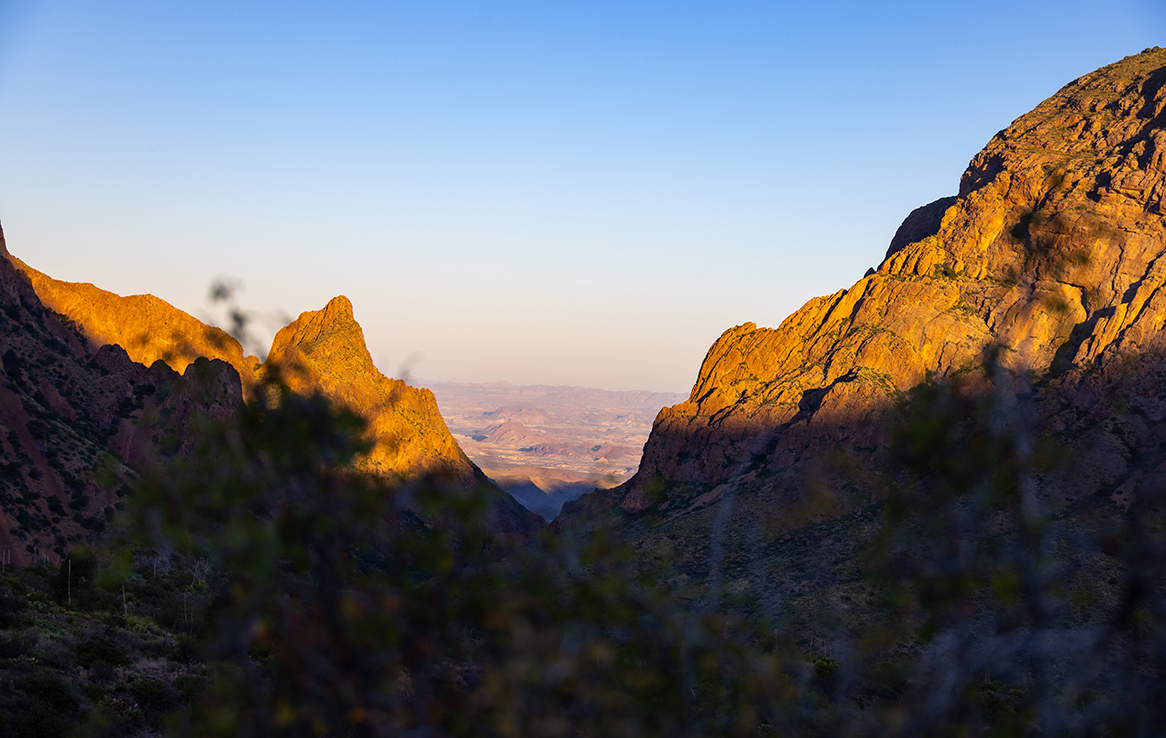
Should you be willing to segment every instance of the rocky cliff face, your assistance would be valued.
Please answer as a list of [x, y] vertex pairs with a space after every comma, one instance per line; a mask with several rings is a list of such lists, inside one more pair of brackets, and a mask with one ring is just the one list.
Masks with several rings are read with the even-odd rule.
[[282, 380], [294, 391], [303, 394], [320, 393], [363, 416], [375, 444], [371, 452], [361, 460], [362, 467], [374, 473], [407, 476], [430, 474], [455, 478], [462, 487], [478, 487], [489, 499], [490, 526], [499, 532], [526, 534], [541, 527], [543, 521], [489, 481], [477, 466], [471, 462], [454, 440], [440, 413], [433, 393], [427, 389], [410, 387], [402, 381], [384, 376], [374, 365], [361, 328], [354, 318], [351, 302], [342, 295], [332, 299], [322, 310], [305, 312], [277, 333], [262, 372], [279, 371]]
[[[473, 477], [471, 465], [447, 431], [431, 393], [386, 377], [377, 370], [365, 346], [362, 330], [353, 318], [351, 304], [346, 297], [336, 297], [322, 311], [306, 312], [276, 335], [268, 360], [288, 368], [283, 377], [295, 391], [318, 391], [366, 416], [379, 445], [367, 462], [376, 470], [399, 473], [447, 469], [462, 477]], [[160, 360], [180, 374], [199, 357], [222, 360], [236, 369], [245, 387], [253, 387], [262, 370], [256, 357], [245, 356], [240, 344], [226, 332], [208, 325], [152, 295], [120, 296], [86, 283], [70, 283], [53, 279], [10, 256], [11, 263], [26, 276], [42, 304], [76, 325], [90, 351], [109, 344], [122, 347], [133, 362], [149, 366]]]
[[[1088, 415], [1101, 382], [1128, 376], [1134, 365], [1166, 354], [1166, 258], [1166, 50], [1152, 49], [1077, 79], [995, 136], [963, 174], [957, 199], [938, 201], [911, 214], [881, 265], [849, 289], [811, 300], [774, 330], [745, 324], [727, 330], [709, 350], [688, 401], [661, 411], [646, 447], [638, 476], [627, 485], [581, 502], [574, 509], [614, 504], [634, 513], [658, 504], [662, 498], [648, 493], [652, 478], [686, 490], [697, 501], [730, 481], [786, 472], [835, 448], [875, 451], [882, 440], [879, 419], [900, 394], [930, 377], [948, 377], [980, 367], [995, 346], [999, 362], [1014, 373], [1037, 381], [1046, 399], [1072, 415], [1057, 421], [1063, 426]], [[1144, 398], [1154, 419], [1163, 414], [1149, 387]]]
[[[124, 357], [117, 371], [129, 375], [150, 365], [158, 376], [188, 371], [200, 358], [222, 361], [236, 369], [245, 392], [255, 388], [260, 378], [278, 366], [283, 380], [297, 393], [319, 392], [365, 417], [376, 446], [362, 462], [370, 472], [397, 475], [436, 474], [452, 476], [464, 487], [488, 485], [495, 527], [505, 532], [535, 530], [542, 522], [501, 491], [493, 488], [457, 445], [442, 419], [432, 393], [380, 374], [365, 346], [363, 332], [353, 317], [351, 303], [343, 296], [333, 299], [323, 310], [306, 312], [276, 335], [266, 365], [245, 354], [236, 339], [151, 295], [119, 296], [91, 285], [57, 281], [7, 255], [7, 262], [32, 300], [43, 303], [59, 322], [69, 323], [78, 335], [62, 327], [78, 344], [78, 350], [91, 353], [103, 347]], [[131, 461], [144, 455], [140, 439], [151, 434], [142, 431], [124, 438], [121, 457]], [[148, 413], [136, 422], [149, 423], [154, 414]]]
[[72, 283], [56, 280], [28, 266], [18, 259], [10, 257], [13, 265], [27, 276], [40, 301], [44, 306], [74, 322], [92, 349], [105, 345], [120, 345], [133, 361], [149, 366], [159, 359], [180, 374], [199, 357], [222, 360], [235, 368], [246, 388], [255, 384], [254, 371], [258, 364], [256, 357], [245, 356], [241, 345], [225, 331], [208, 325], [153, 295], [121, 296], [86, 283]]
[[368, 421], [377, 445], [365, 461], [370, 468], [382, 472], [400, 474], [445, 471], [465, 479], [473, 479], [473, 467], [450, 434], [440, 414], [433, 393], [385, 376], [376, 368], [367, 349], [362, 329], [354, 318], [352, 306], [347, 297], [337, 296], [321, 310], [305, 312], [278, 332], [273, 341], [267, 364], [280, 366], [283, 379], [294, 391], [305, 394], [319, 392], [359, 413]]

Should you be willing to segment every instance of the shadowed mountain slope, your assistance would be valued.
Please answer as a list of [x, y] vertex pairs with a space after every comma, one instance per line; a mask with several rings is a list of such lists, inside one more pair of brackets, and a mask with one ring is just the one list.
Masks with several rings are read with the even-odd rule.
[[[276, 334], [267, 363], [261, 366], [255, 357], [245, 356], [239, 342], [220, 329], [211, 327], [152, 295], [120, 296], [90, 285], [57, 281], [9, 256], [43, 303], [78, 328], [89, 351], [104, 346], [121, 346], [135, 363], [152, 365], [159, 361], [180, 373], [199, 357], [222, 360], [235, 368], [249, 392], [266, 369], [280, 365], [283, 379], [295, 391], [310, 394], [317, 391], [365, 417], [376, 445], [362, 465], [374, 473], [399, 475], [436, 474], [453, 476], [463, 488], [488, 483], [481, 471], [466, 457], [448, 431], [431, 392], [382, 375], [373, 364], [360, 327], [353, 318], [351, 303], [343, 296], [333, 299], [323, 310], [306, 312]], [[503, 532], [535, 530], [542, 522], [497, 488], [491, 490], [497, 527]]]
[[127, 464], [157, 453], [176, 453], [184, 446], [186, 424], [197, 414], [223, 415], [242, 400], [238, 375], [224, 362], [203, 359], [187, 365], [182, 376], [160, 361], [149, 367], [133, 362], [118, 345], [94, 345], [40, 302], [28, 277], [9, 255], [0, 230], [0, 444], [0, 553], [6, 563], [25, 564], [46, 560], [54, 562], [78, 542], [95, 543], [136, 476]]

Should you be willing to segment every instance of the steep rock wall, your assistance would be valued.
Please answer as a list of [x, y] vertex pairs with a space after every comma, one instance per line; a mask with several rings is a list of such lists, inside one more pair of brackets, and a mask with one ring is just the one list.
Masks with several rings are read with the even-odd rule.
[[345, 296], [337, 296], [321, 310], [305, 312], [276, 334], [268, 360], [269, 364], [280, 366], [283, 379], [293, 391], [308, 394], [317, 391], [346, 406], [364, 417], [377, 444], [365, 462], [374, 470], [403, 474], [420, 471], [446, 471], [467, 479], [473, 476], [472, 465], [446, 427], [431, 390], [409, 387], [402, 381], [384, 376], [375, 366], [366, 346], [363, 331], [354, 318], [351, 302]]
[[1066, 375], [1058, 390], [1068, 402], [1101, 372], [1116, 372], [1137, 356], [1166, 354], [1166, 335], [1160, 330], [1166, 317], [1166, 226], [1162, 201], [1166, 188], [1166, 50], [1152, 49], [1077, 79], [995, 136], [963, 174], [958, 198], [945, 209], [935, 234], [891, 249], [879, 268], [848, 289], [811, 300], [774, 330], [748, 323], [729, 329], [710, 347], [688, 401], [661, 411], [647, 443], [638, 476], [628, 484], [577, 503], [575, 510], [603, 502], [636, 512], [654, 504], [646, 491], [652, 478], [703, 490], [760, 470], [780, 471], [812, 455], [824, 444], [871, 450], [880, 443], [879, 417], [901, 394], [930, 376], [947, 377], [983, 365], [988, 352], [999, 349], [998, 361], [1019, 375], [1037, 378]]

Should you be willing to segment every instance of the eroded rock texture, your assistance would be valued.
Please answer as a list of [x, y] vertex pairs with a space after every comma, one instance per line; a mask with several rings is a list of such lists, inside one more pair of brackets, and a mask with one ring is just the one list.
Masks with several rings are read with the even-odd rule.
[[[639, 475], [627, 485], [577, 503], [575, 509], [613, 505], [634, 513], [661, 503], [649, 488], [653, 478], [706, 497], [730, 480], [786, 472], [813, 458], [819, 462], [833, 449], [876, 451], [884, 435], [879, 420], [902, 393], [930, 377], [944, 378], [979, 368], [996, 346], [1002, 366], [1036, 383], [1051, 423], [1097, 440], [1106, 434], [1097, 404], [1107, 391], [1124, 381], [1128, 404], [1148, 419], [1119, 443], [1126, 451], [1166, 415], [1159, 387], [1166, 335], [1161, 329], [1166, 316], [1166, 210], [1166, 51], [1154, 48], [1075, 80], [996, 136], [968, 166], [955, 201], [938, 201], [912, 214], [899, 233], [925, 236], [910, 243], [895, 242], [880, 267], [848, 289], [811, 300], [774, 330], [747, 323], [728, 330], [710, 347], [688, 401], [661, 411], [644, 452]], [[1128, 470], [1117, 451], [1102, 464], [1115, 468], [1097, 472], [1096, 483], [1116, 484]]]

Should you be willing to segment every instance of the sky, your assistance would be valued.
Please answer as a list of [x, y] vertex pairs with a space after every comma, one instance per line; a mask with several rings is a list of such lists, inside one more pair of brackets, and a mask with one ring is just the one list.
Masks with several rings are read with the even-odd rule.
[[350, 298], [376, 364], [386, 373], [447, 381], [561, 385], [688, 392], [709, 346], [725, 329], [749, 321], [773, 328], [808, 299], [848, 287], [880, 260], [896, 228], [911, 209], [955, 192], [966, 164], [997, 131], [1082, 74], [1153, 45], [1166, 45], [1166, 3], [1156, 0], [961, 2], [635, 2], [324, 2], [0, 0], [0, 218], [11, 253], [59, 280], [89, 282], [120, 294], [151, 293], [201, 318], [216, 317], [206, 295], [216, 279], [235, 280], [259, 349], [279, 324], [342, 293]]

